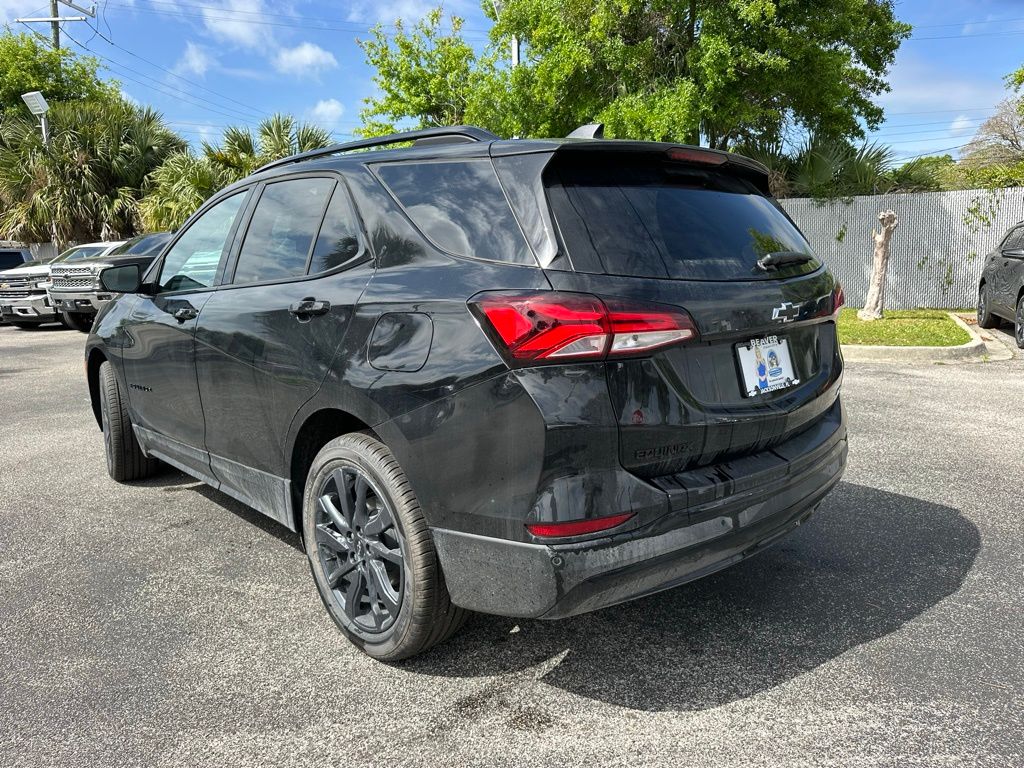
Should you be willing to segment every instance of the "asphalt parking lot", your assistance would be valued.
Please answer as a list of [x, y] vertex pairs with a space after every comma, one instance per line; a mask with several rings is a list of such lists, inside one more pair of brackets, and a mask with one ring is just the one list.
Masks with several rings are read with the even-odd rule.
[[0, 761], [3, 766], [493, 765], [854, 766], [1011, 766], [1024, 764], [1024, 599], [1022, 593], [1024, 358], [990, 364], [911, 367], [860, 364], [846, 369], [851, 459], [845, 479], [807, 526], [767, 553], [693, 585], [555, 624], [476, 616], [456, 639], [415, 660], [388, 667], [364, 657], [342, 638], [322, 609], [296, 536], [227, 497], [170, 470], [143, 484], [119, 486], [105, 474], [101, 436], [89, 411], [82, 367], [83, 334], [60, 330], [21, 331], [0, 326]]

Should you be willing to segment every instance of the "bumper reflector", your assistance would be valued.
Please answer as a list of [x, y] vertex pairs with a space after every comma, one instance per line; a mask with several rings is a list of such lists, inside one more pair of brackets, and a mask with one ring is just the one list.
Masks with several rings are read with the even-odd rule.
[[619, 526], [633, 517], [635, 513], [625, 513], [598, 518], [563, 522], [528, 524], [526, 527], [531, 534], [538, 537], [562, 537], [583, 535], [607, 530]]

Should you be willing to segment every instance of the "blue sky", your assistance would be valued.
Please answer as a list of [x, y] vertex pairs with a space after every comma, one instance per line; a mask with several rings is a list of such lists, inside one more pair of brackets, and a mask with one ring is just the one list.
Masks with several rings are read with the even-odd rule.
[[[95, 30], [85, 23], [66, 22], [64, 42], [75, 49], [80, 44], [98, 57], [131, 98], [157, 107], [177, 130], [195, 143], [204, 138], [216, 139], [225, 124], [253, 124], [275, 111], [286, 112], [323, 125], [344, 141], [358, 124], [361, 101], [375, 90], [356, 41], [375, 23], [392, 24], [396, 18], [416, 19], [436, 3], [429, 0], [339, 0], [331, 3], [312, 0], [99, 0]], [[1002, 78], [1024, 62], [1024, 2], [1004, 0], [904, 0], [896, 5], [899, 17], [915, 26], [913, 37], [902, 45], [890, 75], [892, 91], [881, 98], [888, 120], [872, 137], [889, 144], [901, 158], [949, 149], [954, 155], [1007, 93]], [[483, 45], [489, 23], [474, 0], [447, 0], [444, 8], [465, 18], [466, 37], [476, 45]], [[0, 19], [47, 14], [45, 0], [0, 0]], [[62, 15], [78, 15], [72, 9], [62, 6]]]

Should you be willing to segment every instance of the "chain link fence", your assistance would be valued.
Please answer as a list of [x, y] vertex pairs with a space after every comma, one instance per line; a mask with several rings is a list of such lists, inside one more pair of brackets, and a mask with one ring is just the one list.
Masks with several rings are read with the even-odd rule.
[[856, 197], [848, 200], [822, 202], [809, 199], [787, 199], [780, 202], [802, 230], [815, 250], [843, 285], [848, 306], [861, 307], [866, 297], [873, 256], [871, 229], [878, 227], [877, 214], [889, 208], [897, 213], [900, 222], [892, 237], [886, 291], [886, 308], [894, 309], [926, 307], [947, 308], [973, 307], [985, 255], [998, 244], [1009, 227], [1024, 220], [1024, 187], [992, 190], [970, 190], [930, 193], [911, 193]]

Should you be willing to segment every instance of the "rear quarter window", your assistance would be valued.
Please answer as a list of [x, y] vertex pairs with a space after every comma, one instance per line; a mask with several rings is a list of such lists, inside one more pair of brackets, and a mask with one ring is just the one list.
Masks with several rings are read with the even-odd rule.
[[375, 165], [374, 172], [398, 201], [420, 231], [437, 247], [454, 255], [536, 266], [536, 261], [511, 210], [489, 159], [474, 159], [391, 163]]

